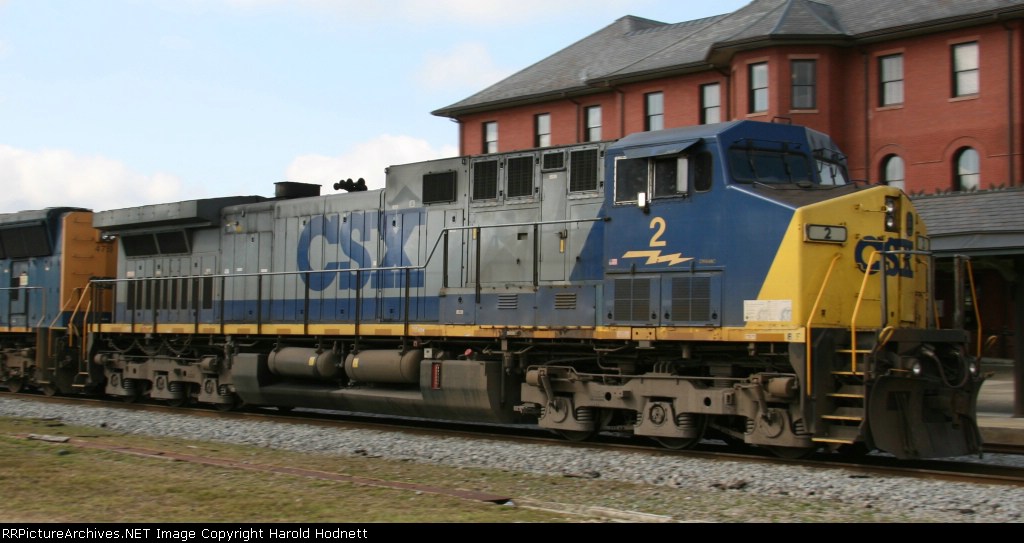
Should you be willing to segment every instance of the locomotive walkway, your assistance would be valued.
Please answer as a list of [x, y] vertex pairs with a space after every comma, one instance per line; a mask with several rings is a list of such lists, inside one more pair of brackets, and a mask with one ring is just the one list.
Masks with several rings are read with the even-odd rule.
[[981, 387], [978, 402], [978, 421], [984, 444], [1020, 447], [1024, 446], [1024, 418], [1013, 418], [1014, 397], [1013, 366], [1012, 360], [1000, 360], [984, 359], [982, 371], [995, 373]]

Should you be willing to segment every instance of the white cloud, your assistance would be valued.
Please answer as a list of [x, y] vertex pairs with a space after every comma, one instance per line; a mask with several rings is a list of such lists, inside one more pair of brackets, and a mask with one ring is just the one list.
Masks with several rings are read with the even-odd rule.
[[327, 156], [316, 154], [305, 155], [295, 158], [287, 170], [287, 179], [291, 181], [322, 184], [325, 189], [322, 193], [327, 194], [333, 191], [333, 183], [343, 179], [365, 179], [369, 189], [383, 188], [385, 179], [384, 169], [388, 166], [455, 156], [458, 152], [457, 147], [448, 145], [436, 148], [426, 141], [406, 136], [397, 136], [385, 134], [374, 139], [357, 145], [339, 156]]
[[430, 52], [425, 54], [422, 65], [416, 75], [418, 83], [429, 90], [451, 90], [453, 85], [480, 89], [485, 88], [512, 74], [514, 70], [501, 68], [496, 65], [486, 47], [479, 43], [463, 43], [446, 52]]
[[181, 180], [172, 175], [159, 173], [147, 175], [131, 171], [122, 163], [109, 158], [80, 156], [65, 150], [28, 151], [0, 144], [0, 179], [4, 179], [4, 190], [0, 197], [0, 212], [6, 212], [64, 206], [82, 207], [99, 211], [141, 205], [183, 200], [184, 189]]

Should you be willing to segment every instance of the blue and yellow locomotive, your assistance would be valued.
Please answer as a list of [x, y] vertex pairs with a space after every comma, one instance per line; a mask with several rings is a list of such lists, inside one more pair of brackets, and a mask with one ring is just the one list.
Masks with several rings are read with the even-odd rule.
[[642, 133], [618, 140], [391, 166], [383, 190], [358, 190], [321, 196], [320, 186], [279, 182], [275, 198], [251, 196], [189, 201], [99, 212], [92, 218], [99, 239], [118, 240], [116, 277], [92, 280], [80, 304], [89, 346], [63, 364], [75, 389], [124, 397], [211, 404], [227, 410], [241, 405], [318, 408], [464, 421], [531, 422], [576, 440], [607, 430], [651, 438], [670, 448], [685, 448], [711, 436], [795, 455], [817, 450], [881, 450], [902, 458], [953, 456], [980, 452], [975, 403], [981, 380], [964, 331], [936, 328], [927, 232], [906, 195], [893, 187], [856, 185], [847, 179], [844, 157], [828, 136], [803, 127], [746, 121]]

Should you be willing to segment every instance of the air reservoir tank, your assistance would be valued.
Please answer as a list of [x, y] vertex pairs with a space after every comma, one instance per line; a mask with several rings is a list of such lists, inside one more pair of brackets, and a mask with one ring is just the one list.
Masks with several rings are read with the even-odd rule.
[[349, 355], [345, 362], [345, 371], [349, 378], [355, 381], [371, 383], [418, 384], [420, 375], [420, 363], [424, 357], [422, 349], [415, 349], [404, 352], [389, 350], [368, 350]]
[[270, 353], [267, 361], [269, 369], [273, 374], [284, 377], [325, 380], [332, 380], [338, 378], [340, 371], [340, 353], [332, 350], [324, 351], [319, 351], [312, 349], [293, 347], [285, 347]]

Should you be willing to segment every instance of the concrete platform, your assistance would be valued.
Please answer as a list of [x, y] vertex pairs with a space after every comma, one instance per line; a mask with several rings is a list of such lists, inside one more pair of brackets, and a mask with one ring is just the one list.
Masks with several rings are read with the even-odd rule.
[[978, 421], [984, 444], [1024, 446], [1024, 418], [1013, 418], [1014, 395], [1013, 362], [1008, 360], [994, 360], [984, 359], [981, 369], [987, 373], [993, 373], [992, 377], [988, 378], [982, 386], [978, 401]]

